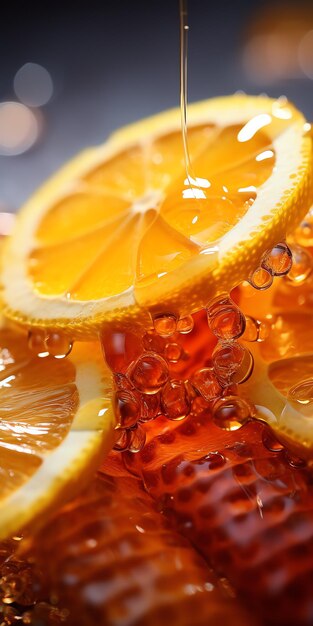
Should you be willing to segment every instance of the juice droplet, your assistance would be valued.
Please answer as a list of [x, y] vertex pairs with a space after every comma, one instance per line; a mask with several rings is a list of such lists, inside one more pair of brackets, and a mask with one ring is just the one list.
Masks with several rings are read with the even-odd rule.
[[245, 327], [245, 317], [236, 305], [233, 304], [229, 306], [225, 306], [221, 305], [218, 309], [215, 304], [213, 314], [208, 307], [208, 321], [210, 329], [217, 338], [224, 340], [229, 340], [239, 338], [244, 333]]
[[292, 253], [290, 249], [287, 244], [283, 243], [279, 243], [270, 250], [265, 253], [262, 260], [262, 268], [266, 269], [268, 272], [274, 276], [282, 276], [287, 274], [290, 270], [292, 266]]
[[155, 317], [153, 321], [155, 332], [162, 337], [169, 337], [175, 333], [177, 324], [177, 320], [175, 316], [171, 314], [166, 314]]
[[313, 267], [313, 261], [311, 256], [309, 252], [305, 249], [298, 245], [292, 245], [291, 247], [293, 259], [293, 264], [291, 269], [288, 275], [288, 279], [292, 282], [296, 284], [301, 284], [311, 275]]
[[46, 334], [45, 342], [46, 348], [50, 355], [58, 359], [62, 359], [69, 355], [71, 351], [73, 346], [73, 342], [66, 336], [62, 334], [55, 332], [50, 332]]
[[249, 316], [246, 316], [246, 326], [245, 331], [242, 336], [242, 340], [250, 342], [254, 342], [258, 341], [259, 333], [259, 326], [260, 322], [254, 318]]
[[34, 331], [29, 331], [28, 336], [28, 346], [31, 351], [35, 354], [37, 355], [41, 353], [47, 352], [45, 344], [45, 332], [40, 330], [32, 330]]
[[149, 395], [141, 394], [140, 403], [140, 421], [142, 422], [149, 421], [156, 418], [161, 412], [160, 405], [160, 398], [159, 394]]
[[118, 426], [124, 428], [128, 428], [136, 424], [140, 416], [140, 405], [139, 401], [136, 397], [131, 391], [124, 390], [122, 391], [117, 391], [115, 395], [114, 400], [115, 412]]
[[232, 382], [232, 378], [235, 373], [240, 367], [244, 359], [246, 351], [242, 345], [236, 342], [226, 342], [218, 344], [213, 351], [212, 356], [214, 370], [217, 377], [221, 384], [228, 384]]
[[114, 450], [121, 452], [127, 450], [130, 442], [130, 433], [131, 431], [125, 429], [120, 431], [119, 437], [116, 442], [114, 446]]
[[298, 244], [305, 247], [313, 245], [313, 213], [312, 208], [308, 213], [295, 232], [295, 238]]
[[157, 393], [166, 383], [169, 377], [168, 365], [162, 357], [156, 354], [150, 353], [145, 353], [139, 357], [131, 368], [130, 374], [130, 378], [135, 388], [144, 393], [149, 394]]
[[193, 330], [194, 326], [194, 320], [192, 316], [193, 315], [187, 315], [187, 316], [180, 318], [177, 323], [177, 327], [176, 329], [179, 333], [183, 334], [187, 334], [191, 332]]
[[195, 372], [191, 378], [191, 382], [193, 386], [205, 400], [210, 401], [215, 399], [222, 395], [222, 388], [218, 381], [214, 371], [212, 368], [204, 368]]
[[143, 429], [142, 427], [138, 426], [136, 428], [130, 431], [129, 432], [129, 437], [130, 437], [129, 441], [128, 450], [133, 453], [137, 453], [141, 451], [143, 448], [145, 444], [146, 440], [146, 433]]
[[285, 459], [290, 466], [295, 469], [304, 469], [306, 466], [306, 461], [300, 457], [294, 455], [287, 450], [286, 449], [284, 453]]
[[313, 403], [313, 379], [307, 379], [293, 386], [289, 391], [288, 395], [288, 399], [293, 402], [303, 405], [307, 405]]
[[168, 343], [165, 348], [165, 356], [167, 360], [174, 363], [178, 362], [181, 357], [183, 352], [182, 348], [179, 344], [175, 343]]
[[273, 281], [273, 277], [271, 273], [267, 270], [265, 268], [259, 267], [253, 273], [250, 277], [248, 282], [257, 290], [263, 290], [268, 289], [272, 285]]
[[226, 462], [226, 458], [225, 457], [221, 452], [217, 451], [213, 451], [209, 453], [199, 461], [199, 465], [201, 462], [205, 463], [208, 469], [216, 469], [220, 468], [224, 466]]
[[161, 403], [162, 409], [166, 417], [171, 420], [180, 420], [185, 418], [189, 413], [191, 408], [191, 404], [185, 384], [181, 381], [171, 380], [173, 381], [168, 382], [161, 393]]
[[130, 364], [139, 357], [143, 350], [141, 337], [134, 332], [131, 332], [123, 328], [116, 328], [112, 329], [107, 327], [101, 332], [100, 337], [101, 343], [105, 359], [110, 369], [114, 372], [121, 373], [125, 373]]
[[229, 396], [217, 400], [213, 408], [213, 420], [216, 425], [223, 429], [231, 431], [240, 429], [251, 417], [251, 407], [244, 399], [237, 396]]

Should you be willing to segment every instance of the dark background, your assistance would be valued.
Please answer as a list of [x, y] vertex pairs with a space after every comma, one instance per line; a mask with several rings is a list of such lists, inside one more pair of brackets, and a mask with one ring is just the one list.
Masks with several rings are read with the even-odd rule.
[[[122, 125], [178, 104], [179, 100], [179, 23], [178, 0], [149, 0], [145, 1], [104, 0], [102, 4], [76, 2], [29, 4], [11, 2], [9, 7], [1, 7], [0, 40], [0, 101], [15, 100], [13, 81], [15, 73], [25, 62], [36, 62], [48, 69], [54, 82], [54, 94], [52, 100], [42, 109], [45, 129], [38, 144], [28, 152], [19, 156], [0, 156], [0, 204], [14, 211], [37, 185], [63, 162], [85, 146], [102, 142], [112, 130]], [[241, 90], [256, 93], [263, 91], [275, 96], [285, 94], [313, 120], [312, 80], [302, 77], [277, 81], [273, 84], [261, 86], [248, 76], [242, 62], [242, 50], [254, 20], [271, 2], [257, 1], [189, 0], [189, 101]]]

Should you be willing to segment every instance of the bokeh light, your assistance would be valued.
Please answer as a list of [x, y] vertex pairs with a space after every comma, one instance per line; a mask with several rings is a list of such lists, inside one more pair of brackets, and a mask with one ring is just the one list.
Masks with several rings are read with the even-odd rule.
[[0, 155], [9, 156], [14, 156], [27, 151], [34, 145], [39, 137], [40, 129], [39, 118], [31, 109], [20, 103], [7, 101], [0, 103]]
[[16, 96], [26, 105], [32, 107], [39, 107], [48, 103], [53, 94], [53, 82], [50, 74], [46, 68], [36, 63], [27, 62], [17, 72], [14, 79], [14, 88]]

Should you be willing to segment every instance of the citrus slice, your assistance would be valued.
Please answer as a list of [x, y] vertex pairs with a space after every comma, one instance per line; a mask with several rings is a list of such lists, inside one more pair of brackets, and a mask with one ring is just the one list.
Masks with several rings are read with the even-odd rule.
[[110, 377], [101, 357], [101, 352], [97, 344], [87, 343], [74, 345], [71, 356], [64, 359], [56, 359], [43, 352], [40, 356], [32, 356], [28, 346], [28, 339], [24, 333], [2, 326], [0, 330], [0, 384], [1, 390], [0, 413], [0, 539], [13, 534], [49, 508], [55, 500], [68, 495], [95, 469], [103, 453], [111, 448], [113, 439], [113, 413], [110, 402]]
[[[266, 298], [267, 318], [263, 324], [267, 327], [264, 334], [265, 340], [261, 342], [249, 343], [249, 349], [253, 353], [255, 366], [252, 376], [242, 387], [242, 394], [255, 404], [258, 417], [270, 424], [280, 439], [285, 441], [302, 456], [312, 460], [313, 452], [313, 310], [303, 310], [296, 304], [302, 293], [307, 291], [307, 284], [300, 287], [288, 285], [288, 280], [277, 279], [277, 281], [269, 291]], [[262, 314], [260, 303], [262, 294], [249, 298], [244, 295], [241, 305], [244, 311], [250, 315], [258, 311]]]
[[186, 175], [182, 147], [179, 110], [173, 110], [132, 125], [115, 133], [104, 145], [84, 152], [68, 164], [39, 190], [24, 206], [11, 239], [6, 247], [3, 280], [5, 311], [7, 315], [29, 326], [63, 328], [74, 335], [86, 337], [96, 333], [103, 322], [113, 319], [132, 320], [143, 311], [166, 311], [179, 315], [199, 310], [218, 290], [229, 290], [255, 270], [265, 249], [281, 241], [307, 211], [311, 198], [311, 147], [310, 126], [299, 112], [287, 101], [241, 95], [210, 100], [190, 106], [188, 138], [194, 177]]

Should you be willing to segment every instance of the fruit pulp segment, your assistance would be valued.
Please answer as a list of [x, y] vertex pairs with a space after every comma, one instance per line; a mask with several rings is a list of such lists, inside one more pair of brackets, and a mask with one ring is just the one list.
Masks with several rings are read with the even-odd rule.
[[29, 276], [38, 292], [47, 295], [63, 295], [72, 300], [100, 299], [152, 283], [165, 273], [173, 272], [215, 242], [241, 219], [256, 198], [258, 188], [271, 174], [275, 161], [275, 156], [271, 141], [264, 131], [259, 131], [249, 141], [239, 142], [238, 137], [241, 126], [218, 127], [208, 126], [190, 128], [188, 137], [194, 170], [198, 174], [195, 182], [186, 178], [180, 132], [174, 132], [128, 149], [98, 166], [66, 189], [62, 198], [58, 197], [38, 226], [28, 265]]
[[33, 357], [28, 348], [27, 335], [4, 329], [0, 333], [0, 372], [1, 399], [0, 442], [1, 458], [0, 489], [1, 499], [24, 483], [41, 465], [44, 454], [59, 445], [67, 433], [78, 405], [78, 397], [75, 381], [75, 368], [69, 360], [55, 360], [51, 358]]

